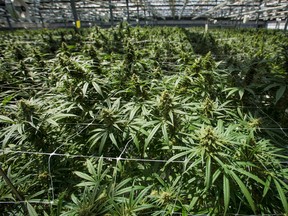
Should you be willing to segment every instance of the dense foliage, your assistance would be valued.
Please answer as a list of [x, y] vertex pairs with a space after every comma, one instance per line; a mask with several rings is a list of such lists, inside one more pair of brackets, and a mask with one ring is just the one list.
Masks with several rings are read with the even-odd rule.
[[2, 215], [56, 215], [126, 215], [156, 215], [225, 214], [277, 214], [288, 213], [287, 197], [288, 191], [287, 149], [288, 145], [288, 39], [282, 31], [250, 30], [212, 30], [205, 34], [202, 29], [130, 27], [124, 23], [114, 28], [108, 29], [92, 28], [79, 31], [63, 30], [20, 31], [1, 33], [0, 54], [0, 131], [1, 150], [0, 155], [2, 168], [17, 189], [25, 198], [24, 206], [14, 201], [19, 201], [0, 176], [0, 195]]

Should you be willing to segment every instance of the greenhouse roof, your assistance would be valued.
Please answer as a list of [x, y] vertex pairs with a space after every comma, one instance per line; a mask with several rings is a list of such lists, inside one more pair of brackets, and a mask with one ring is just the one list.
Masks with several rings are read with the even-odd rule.
[[20, 22], [43, 23], [55, 23], [72, 22], [78, 19], [85, 22], [91, 22], [98, 21], [105, 22], [125, 20], [133, 21], [146, 20], [178, 20], [185, 19], [192, 20], [204, 18], [214, 19], [220, 19], [237, 20], [241, 19], [258, 20], [282, 20], [288, 18], [288, 5], [287, 0], [196, 0], [102, 0], [98, 1], [88, 0], [0, 0], [0, 23], [10, 22], [15, 23]]

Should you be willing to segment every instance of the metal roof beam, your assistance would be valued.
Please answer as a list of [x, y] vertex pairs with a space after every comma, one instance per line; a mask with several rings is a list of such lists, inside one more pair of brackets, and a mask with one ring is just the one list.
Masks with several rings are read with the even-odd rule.
[[[287, 8], [288, 11], [288, 5], [283, 5], [281, 6], [274, 7], [264, 8], [259, 10], [255, 10], [241, 13], [241, 17], [243, 15], [247, 15], [257, 13], [259, 13], [271, 10], [275, 10]], [[232, 15], [228, 15], [229, 18], [230, 16], [230, 18], [239, 16], [238, 14], [234, 14]]]
[[228, 0], [224, 2], [219, 4], [219, 5], [216, 6], [208, 10], [203, 13], [200, 13], [202, 14], [195, 16], [197, 17], [192, 18], [193, 20], [201, 17], [205, 15], [220, 9], [228, 4], [231, 0]]

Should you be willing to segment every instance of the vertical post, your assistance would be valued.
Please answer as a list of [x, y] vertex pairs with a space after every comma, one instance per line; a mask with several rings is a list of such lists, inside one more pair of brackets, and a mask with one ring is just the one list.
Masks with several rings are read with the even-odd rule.
[[276, 19], [275, 29], [279, 29], [280, 24], [277, 18]]
[[[145, 25], [149, 22], [147, 21], [146, 8], [146, 4], [145, 3], [143, 4], [144, 8], [143, 6], [145, 20]], [[142, 2], [141, 3], [142, 5]]]
[[42, 27], [44, 28], [45, 27], [43, 19], [42, 14], [39, 8], [39, 13], [41, 24], [42, 22]]
[[287, 31], [288, 23], [288, 17], [287, 15], [284, 27], [284, 31]]
[[111, 26], [114, 26], [114, 20], [113, 13], [112, 2], [113, 1], [109, 0], [109, 4], [110, 16], [110, 20]]
[[137, 0], [137, 18], [139, 21], [139, 2]]
[[6, 20], [10, 29], [12, 29], [12, 25], [8, 14], [7, 13], [6, 9], [4, 14], [6, 14], [3, 16], [6, 16]]
[[256, 24], [257, 26], [255, 27], [259, 28], [259, 19], [260, 13], [257, 13]]
[[76, 7], [75, 0], [70, 0], [71, 10], [72, 8], [72, 13], [74, 18], [75, 24], [76, 29], [79, 29], [80, 27], [80, 21], [78, 17], [77, 10], [76, 12]]
[[129, 8], [129, 0], [126, 0], [127, 16], [127, 21], [129, 24], [130, 19]]
[[209, 33], [208, 32], [208, 21], [205, 25], [205, 34]]

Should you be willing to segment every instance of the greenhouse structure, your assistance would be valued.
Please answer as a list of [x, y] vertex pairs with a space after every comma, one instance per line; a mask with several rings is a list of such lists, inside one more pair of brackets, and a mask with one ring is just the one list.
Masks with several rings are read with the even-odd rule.
[[236, 215], [288, 215], [288, 0], [52, 0], [0, 0], [0, 216], [145, 216]]

